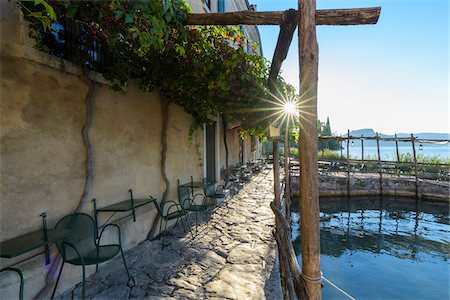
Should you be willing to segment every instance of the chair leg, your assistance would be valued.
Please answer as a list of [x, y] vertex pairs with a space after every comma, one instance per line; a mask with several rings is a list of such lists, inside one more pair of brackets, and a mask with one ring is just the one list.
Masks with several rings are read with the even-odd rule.
[[[186, 213], [185, 218], [186, 225], [188, 229], [192, 239], [193, 238], [194, 238], [191, 228], [191, 226], [188, 219], [188, 213], [187, 215]], [[182, 220], [180, 220], [183, 225], [183, 228], [186, 233], [187, 231], [183, 222], [183, 218], [181, 215], [180, 219]]]
[[188, 228], [191, 235], [191, 238], [194, 239], [195, 237], [194, 232], [193, 234], [191, 223], [190, 225], [189, 221], [187, 221], [188, 225]]
[[96, 272], [98, 272], [98, 261], [99, 251], [99, 247], [97, 247], [97, 257], [96, 261], [97, 259], [96, 266]]
[[165, 221], [165, 227], [163, 237], [162, 246], [162, 248], [163, 250], [166, 245], [165, 242], [167, 230], [167, 221]]
[[197, 229], [198, 223], [198, 219], [197, 215], [198, 213], [196, 209], [195, 214], [195, 236], [199, 235], [198, 234], [198, 227]]
[[130, 275], [129, 271], [124, 255], [121, 243], [120, 245], [120, 249], [122, 257], [126, 271], [128, 276], [128, 280], [131, 280], [132, 279]]
[[161, 237], [161, 229], [163, 220], [164, 219], [160, 218], [160, 223], [159, 230], [158, 239], [162, 238]]
[[84, 300], [85, 298], [85, 266], [86, 265], [82, 264], [82, 277], [83, 275], [82, 282], [82, 299]]
[[185, 232], [186, 232], [186, 228], [184, 223], [182, 217], [179, 216], [176, 221], [176, 225], [179, 219], [182, 219], [180, 221], [182, 225], [182, 227], [184, 231]]
[[51, 299], [53, 299], [57, 288], [57, 286], [59, 282], [60, 278], [63, 268], [65, 262], [63, 259], [63, 261], [60, 268], [56, 283], [51, 296]]

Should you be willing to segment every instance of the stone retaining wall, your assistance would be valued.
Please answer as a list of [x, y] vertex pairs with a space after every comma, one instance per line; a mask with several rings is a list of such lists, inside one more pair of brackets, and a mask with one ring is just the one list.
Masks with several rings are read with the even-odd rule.
[[[410, 177], [399, 177], [395, 176], [383, 177], [382, 182], [382, 192], [380, 188], [380, 178], [375, 174], [351, 174], [350, 179], [350, 196], [371, 196], [376, 195], [399, 196], [416, 197], [416, 186], [415, 179]], [[319, 196], [348, 196], [348, 183], [346, 173], [342, 172], [334, 172], [336, 173], [322, 174], [319, 175]], [[424, 200], [443, 201], [450, 201], [450, 183], [423, 180], [419, 180], [419, 193]], [[299, 176], [294, 176], [291, 180], [291, 188], [294, 196], [299, 194]]]

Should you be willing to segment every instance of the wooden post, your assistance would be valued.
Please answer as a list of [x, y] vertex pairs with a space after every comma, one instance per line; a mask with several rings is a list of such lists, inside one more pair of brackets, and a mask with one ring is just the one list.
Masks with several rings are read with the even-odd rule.
[[381, 158], [380, 153], [379, 136], [377, 132], [376, 134], [377, 149], [378, 161], [379, 170], [380, 180], [379, 178], [380, 184], [380, 195], [384, 194], [383, 193], [382, 180], [382, 175]]
[[361, 137], [361, 142], [362, 152], [361, 163], [364, 164], [364, 140], [362, 134]]
[[284, 158], [285, 168], [285, 211], [286, 217], [289, 223], [290, 223], [290, 205], [291, 201], [290, 194], [290, 171], [289, 146], [289, 116], [286, 123], [286, 125], [284, 139], [284, 144], [285, 154]]
[[[273, 203], [277, 210], [281, 211], [280, 187], [279, 176], [280, 171], [279, 160], [279, 146], [278, 148], [279, 140], [277, 139], [273, 141], [273, 164], [274, 186], [274, 199]], [[292, 297], [289, 285], [289, 271], [287, 267], [288, 265], [283, 254], [280, 257], [280, 274], [282, 286], [286, 294], [286, 299], [291, 299]], [[279, 231], [282, 225], [278, 219], [276, 219], [276, 230]], [[284, 250], [281, 243], [277, 243], [279, 253], [283, 252]]]
[[279, 158], [279, 153], [278, 140], [274, 140], [276, 141], [273, 141], [273, 165], [274, 185], [274, 202], [278, 209], [281, 205], [280, 196], [280, 188], [279, 175], [280, 171]]
[[320, 255], [319, 201], [318, 186], [318, 164], [317, 105], [318, 63], [318, 46], [316, 36], [316, 0], [298, 0], [299, 22], [298, 29], [299, 41], [300, 95], [300, 105], [301, 109], [300, 120], [301, 127], [299, 139], [303, 142], [299, 143], [300, 157], [300, 195], [301, 237], [302, 271], [308, 293], [311, 299], [322, 299], [321, 286]]
[[395, 134], [395, 138], [396, 150], [396, 157], [398, 163], [400, 160], [399, 149], [398, 145], [397, 134]]
[[308, 299], [308, 295], [306, 295], [304, 279], [298, 263], [292, 242], [290, 236], [290, 228], [289, 224], [279, 209], [277, 209], [274, 202], [270, 202], [270, 206], [275, 215], [275, 219], [277, 224], [277, 229], [275, 233], [275, 237], [277, 238], [277, 244], [280, 245], [283, 252], [286, 256], [287, 260], [287, 265], [285, 269], [290, 270], [290, 273], [292, 276], [295, 293], [298, 299]]
[[414, 164], [415, 181], [416, 189], [416, 195], [418, 199], [421, 199], [421, 194], [419, 190], [419, 186], [418, 171], [416, 152], [415, 145], [415, 139], [412, 133], [411, 135], [411, 139], [413, 152]]
[[342, 142], [342, 138], [340, 141], [340, 157], [342, 160], [343, 156], [343, 151]]
[[350, 130], [348, 130], [347, 135], [347, 195], [350, 196], [350, 167], [351, 169], [350, 162], [349, 148], [350, 144]]

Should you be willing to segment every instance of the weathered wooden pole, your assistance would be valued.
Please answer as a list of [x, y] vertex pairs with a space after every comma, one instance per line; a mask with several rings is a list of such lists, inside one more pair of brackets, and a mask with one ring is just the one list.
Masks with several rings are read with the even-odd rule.
[[305, 113], [300, 113], [300, 124], [301, 128], [299, 137], [300, 167], [300, 201], [302, 270], [303, 276], [308, 294], [311, 299], [321, 299], [320, 243], [318, 177], [318, 161], [317, 106], [318, 62], [318, 47], [316, 35], [316, 0], [298, 0], [299, 22], [298, 29], [299, 41], [300, 95], [300, 108]]
[[361, 163], [364, 164], [364, 140], [362, 135], [361, 138], [361, 145], [362, 149], [361, 147], [362, 150]]
[[280, 175], [279, 154], [279, 149], [278, 145], [279, 141], [280, 140], [276, 139], [273, 142], [273, 165], [274, 185], [274, 202], [277, 207], [280, 208], [281, 204], [280, 197], [280, 178], [279, 180]]
[[343, 151], [342, 142], [342, 138], [340, 141], [340, 157], [342, 160], [343, 156]]
[[350, 145], [350, 130], [348, 130], [347, 135], [347, 150], [346, 148], [347, 156], [347, 195], [350, 196], [350, 168], [351, 170], [350, 161], [349, 149]]
[[395, 138], [396, 150], [396, 159], [398, 163], [400, 160], [399, 148], [398, 145], [397, 134], [395, 134]]
[[383, 193], [382, 178], [381, 155], [380, 157], [380, 145], [379, 136], [377, 132], [376, 134], [377, 151], [378, 157], [379, 174], [380, 176], [379, 180], [380, 184], [380, 195], [384, 194]]
[[290, 194], [290, 161], [289, 157], [290, 153], [289, 144], [289, 115], [286, 122], [286, 125], [284, 139], [284, 145], [285, 153], [284, 157], [285, 171], [285, 211], [286, 217], [289, 223], [290, 223], [290, 205], [291, 201]]
[[418, 171], [417, 159], [416, 154], [415, 143], [415, 139], [412, 133], [411, 135], [411, 139], [413, 152], [414, 164], [415, 181], [416, 189], [416, 195], [419, 200], [421, 198], [421, 194], [419, 190], [419, 186]]

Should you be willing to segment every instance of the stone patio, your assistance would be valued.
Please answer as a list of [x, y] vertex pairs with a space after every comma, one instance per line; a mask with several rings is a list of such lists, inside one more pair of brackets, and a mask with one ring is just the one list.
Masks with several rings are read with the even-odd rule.
[[[134, 283], [128, 282], [121, 258], [117, 256], [112, 262], [101, 265], [98, 272], [87, 279], [86, 297], [96, 299], [272, 299], [282, 299], [275, 240], [272, 234], [274, 227], [274, 217], [269, 205], [273, 198], [273, 174], [271, 169], [266, 169], [257, 175], [236, 194], [219, 205], [211, 215], [200, 214], [202, 221], [198, 229], [198, 235], [192, 240], [189, 233], [184, 233], [179, 225], [171, 229], [166, 240], [172, 244], [161, 251], [161, 240], [145, 241], [126, 252], [126, 258]], [[60, 295], [57, 299], [78, 299], [81, 295], [81, 283]], [[192, 225], [195, 218], [191, 213], [190, 218]]]

